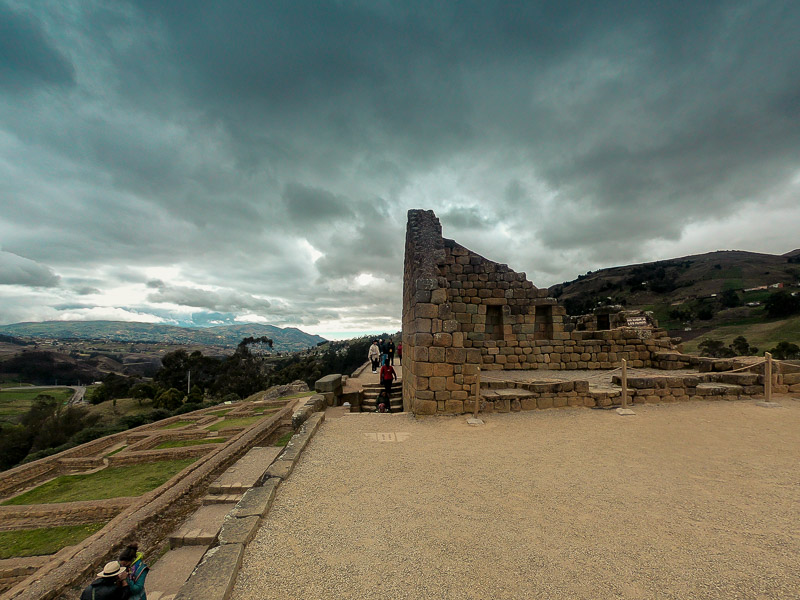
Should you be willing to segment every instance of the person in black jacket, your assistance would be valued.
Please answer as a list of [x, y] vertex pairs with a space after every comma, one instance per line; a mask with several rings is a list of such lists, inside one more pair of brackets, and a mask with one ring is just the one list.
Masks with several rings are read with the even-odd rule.
[[102, 572], [97, 574], [97, 578], [84, 590], [80, 597], [80, 600], [128, 600], [130, 593], [127, 583], [127, 569], [120, 565], [119, 561], [112, 561], [106, 564]]
[[389, 364], [393, 366], [394, 364], [395, 345], [392, 339], [390, 338], [386, 345], [387, 353], [387, 359]]

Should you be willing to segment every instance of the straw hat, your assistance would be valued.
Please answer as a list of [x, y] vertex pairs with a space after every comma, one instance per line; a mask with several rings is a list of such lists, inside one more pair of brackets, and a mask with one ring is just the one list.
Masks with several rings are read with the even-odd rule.
[[106, 564], [102, 572], [98, 573], [96, 577], [108, 578], [117, 576], [126, 571], [126, 568], [120, 565], [119, 561], [111, 561]]

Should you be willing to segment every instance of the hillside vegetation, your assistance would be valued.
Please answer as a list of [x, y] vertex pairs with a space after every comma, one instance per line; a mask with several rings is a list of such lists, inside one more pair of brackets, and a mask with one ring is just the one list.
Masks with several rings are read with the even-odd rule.
[[626, 307], [652, 311], [661, 326], [688, 342], [684, 349], [694, 351], [702, 339], [719, 338], [728, 341], [742, 335], [759, 348], [767, 349], [781, 341], [800, 343], [800, 335], [793, 316], [800, 314], [800, 297], [797, 286], [800, 281], [800, 251], [796, 250], [782, 256], [739, 251], [721, 251], [656, 262], [605, 269], [586, 273], [575, 280], [551, 287], [549, 292], [560, 301], [571, 315], [585, 314], [600, 306], [618, 304]]
[[159, 324], [112, 321], [49, 321], [37, 323], [21, 323], [0, 326], [0, 332], [18, 338], [105, 340], [128, 342], [146, 342], [191, 345], [212, 345], [226, 347], [236, 347], [243, 338], [252, 337], [267, 337], [273, 340], [275, 352], [291, 352], [305, 349], [326, 341], [320, 336], [309, 334], [295, 328], [281, 328], [269, 325], [253, 324], [230, 325], [205, 328], [190, 328]]

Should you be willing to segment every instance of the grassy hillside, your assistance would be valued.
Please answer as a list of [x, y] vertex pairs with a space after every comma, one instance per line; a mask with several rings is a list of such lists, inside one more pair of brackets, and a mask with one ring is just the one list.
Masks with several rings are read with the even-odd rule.
[[604, 269], [582, 275], [578, 279], [551, 287], [549, 291], [574, 315], [587, 313], [599, 306], [615, 304], [652, 311], [661, 326], [687, 341], [686, 349], [694, 350], [699, 342], [707, 338], [731, 340], [741, 334], [758, 347], [771, 347], [781, 340], [800, 344], [800, 331], [790, 323], [769, 318], [764, 306], [772, 296], [782, 290], [797, 294], [800, 281], [800, 251], [796, 250], [781, 256], [738, 251], [722, 251], [650, 263]]
[[781, 341], [787, 341], [800, 345], [800, 316], [795, 316], [787, 319], [728, 325], [724, 325], [705, 332], [701, 335], [683, 344], [683, 351], [694, 353], [698, 352], [698, 345], [705, 339], [721, 340], [727, 345], [739, 336], [745, 337], [750, 344], [757, 347], [760, 355], [774, 347]]
[[0, 332], [8, 335], [25, 338], [104, 340], [140, 342], [154, 342], [189, 345], [195, 344], [236, 347], [243, 338], [267, 336], [274, 341], [274, 351], [288, 352], [297, 351], [312, 347], [326, 340], [320, 336], [308, 334], [296, 328], [280, 328], [268, 325], [248, 324], [201, 328], [189, 328], [158, 324], [110, 321], [50, 321], [34, 323], [22, 323], [0, 326]]

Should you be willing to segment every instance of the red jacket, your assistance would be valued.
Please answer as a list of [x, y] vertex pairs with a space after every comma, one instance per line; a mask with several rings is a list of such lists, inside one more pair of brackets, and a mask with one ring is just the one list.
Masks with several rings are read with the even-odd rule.
[[380, 374], [380, 380], [381, 382], [393, 380], [397, 378], [396, 372], [391, 365], [386, 364], [381, 367]]

